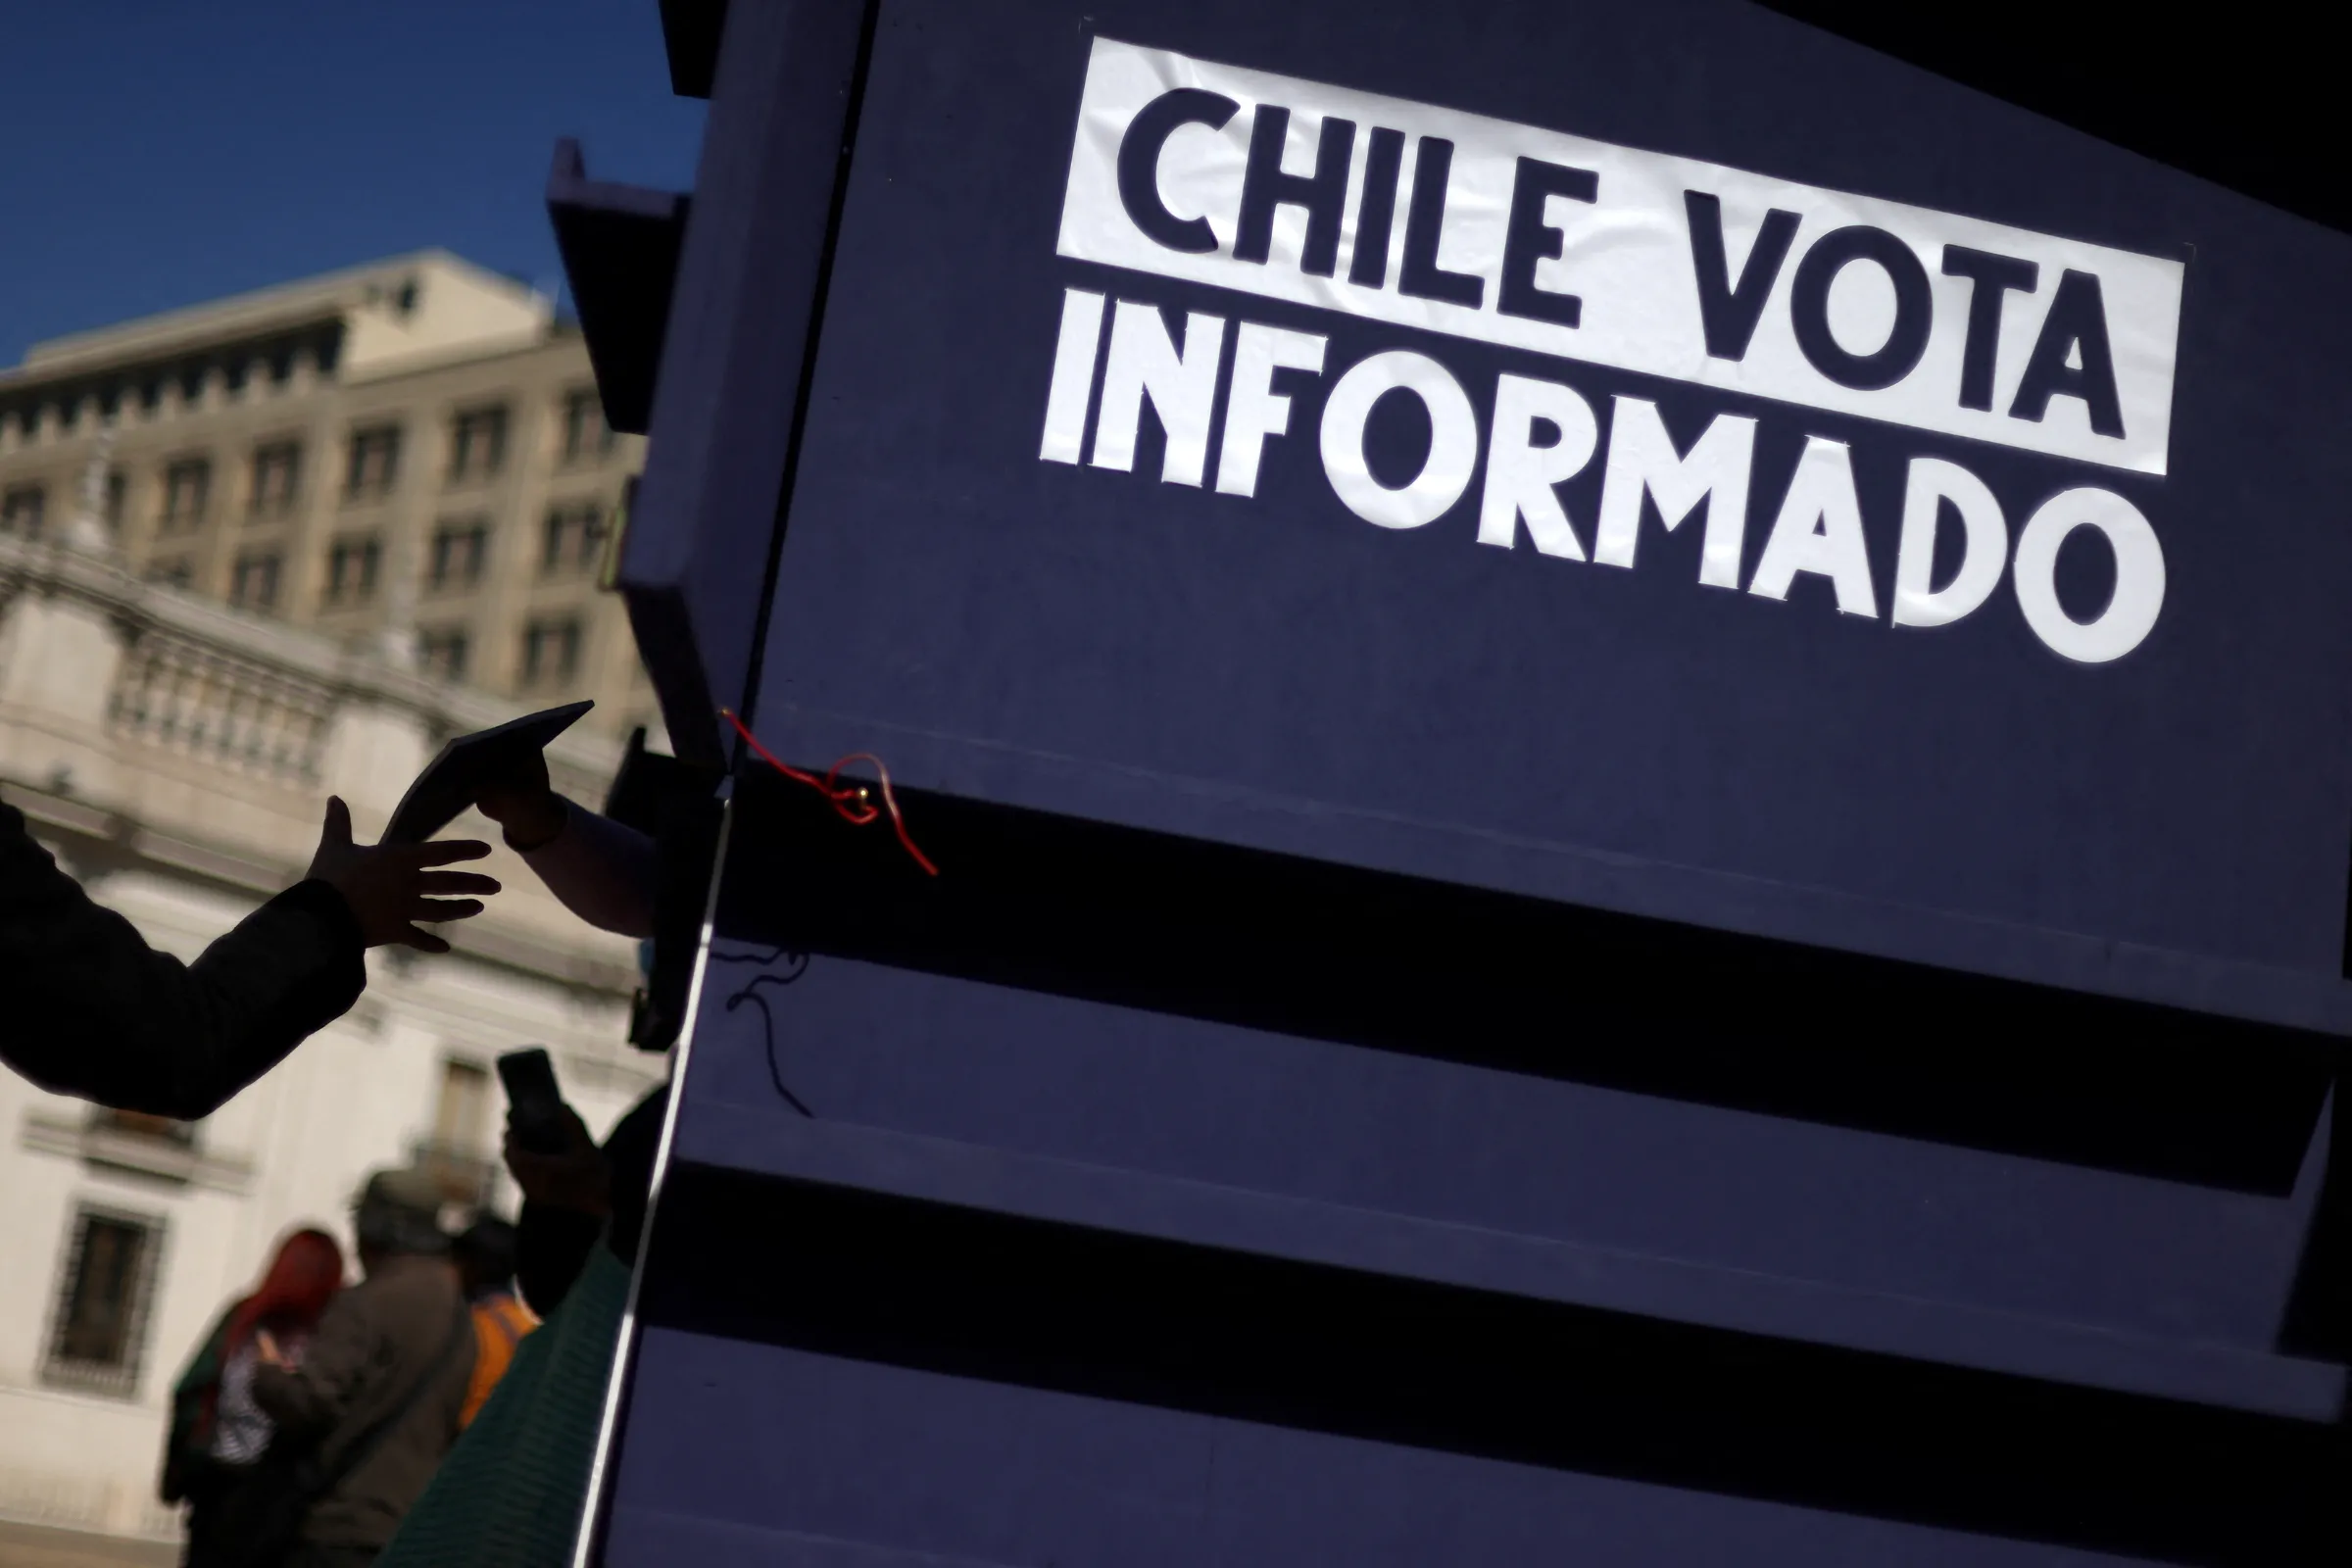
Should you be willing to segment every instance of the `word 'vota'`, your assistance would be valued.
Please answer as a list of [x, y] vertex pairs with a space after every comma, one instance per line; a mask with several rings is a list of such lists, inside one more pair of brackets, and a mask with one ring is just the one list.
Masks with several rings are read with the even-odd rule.
[[1066, 256], [1623, 369], [2152, 474], [2166, 471], [2181, 274], [2180, 263], [1442, 109], [1098, 39], [1091, 54], [1056, 248]]
[[[1364, 521], [1395, 530], [1422, 526], [1442, 516], [1479, 483], [1477, 542], [1511, 550], [1523, 538], [1546, 557], [1633, 568], [1645, 495], [1670, 532], [1704, 510], [1698, 582], [1782, 601], [1801, 573], [1827, 578], [1843, 613], [1881, 615], [1847, 443], [1809, 435], [1744, 585], [1740, 579], [1750, 514], [1761, 515], [1750, 482], [1757, 419], [1719, 414], [1686, 450], [1676, 447], [1653, 402], [1624, 395], [1611, 399], [1605, 456], [1598, 410], [1567, 382], [1499, 373], [1484, 430], [1470, 396], [1448, 368], [1421, 352], [1391, 350], [1369, 355], [1329, 379], [1316, 440], [1323, 471], [1338, 500]], [[1221, 495], [1254, 497], [1268, 442], [1291, 435], [1292, 394], [1275, 389], [1277, 371], [1326, 376], [1326, 337], [1244, 319], [1228, 334], [1224, 317], [1193, 311], [1175, 335], [1157, 306], [1074, 288], [1065, 290], [1040, 459], [1132, 472], [1147, 401], [1165, 434], [1161, 480], [1198, 487], [1210, 480], [1210, 431], [1219, 429], [1212, 487]], [[2097, 486], [2069, 487], [2037, 506], [2012, 539], [1998, 498], [1962, 465], [1921, 456], [1909, 461], [1888, 618], [1900, 627], [1948, 625], [1984, 606], [2007, 571], [2026, 623], [2053, 652], [2082, 662], [2111, 662], [2139, 645], [2155, 622], [2166, 591], [2164, 558], [2153, 528], [2130, 501]], [[1375, 404], [1395, 393], [1418, 400], [1432, 434], [1419, 473], [1398, 486], [1383, 483], [1366, 461], [1365, 432]], [[2107, 606], [2089, 621], [2076, 621], [2060, 603], [2054, 576], [2061, 545], [2082, 527], [2101, 534], [2113, 556], [2116, 580]], [[1599, 458], [1604, 466], [1590, 549], [1555, 489]], [[1938, 536], [1947, 509], [1961, 523], [1960, 564], [1940, 587], [1932, 584]]]
[[[1321, 120], [1312, 172], [1284, 171], [1292, 111], [1270, 103], [1255, 109], [1230, 254], [1242, 263], [1266, 264], [1278, 210], [1297, 207], [1306, 226], [1296, 264], [1303, 274], [1334, 277], [1347, 218], [1354, 218], [1347, 283], [1479, 310], [1493, 281], [1496, 314], [1574, 329], [1582, 323], [1582, 297], [1543, 286], [1538, 265], [1561, 259], [1570, 230], [1552, 216], [1555, 199], [1593, 205], [1599, 188], [1596, 172], [1524, 156], [1516, 158], [1502, 244], [1494, 276], [1441, 266], [1453, 142], [1434, 135], [1417, 138], [1415, 172], [1398, 225], [1406, 133], [1384, 125], [1369, 129], [1362, 186], [1348, 205], [1355, 122], [1334, 115]], [[1823, 377], [1848, 390], [1875, 391], [1901, 383], [1919, 368], [1931, 337], [1936, 306], [1928, 269], [1904, 241], [1885, 229], [1854, 223], [1813, 237], [1783, 290], [1779, 286], [1801, 220], [1795, 212], [1768, 209], [1735, 278], [1729, 264], [1721, 199], [1695, 190], [1684, 192], [1694, 292], [1707, 355], [1736, 363], [1745, 358], [1769, 300], [1781, 302], [1803, 359]], [[2040, 422], [2057, 395], [2082, 399], [2091, 431], [2119, 439], [2125, 432], [2099, 279], [2091, 272], [2068, 268], [2061, 275], [2006, 409], [2007, 416]], [[1158, 165], [1172, 132], [1190, 123], [1221, 128], [1242, 109], [1231, 97], [1186, 86], [1157, 97], [1131, 121], [1117, 153], [1118, 195], [1131, 222], [1157, 243], [1182, 253], [1214, 254], [1221, 244], [1205, 218], [1177, 218], [1158, 189]], [[2011, 293], [2033, 295], [2040, 270], [2033, 261], [1946, 243], [1939, 270], [1970, 283], [1963, 362], [1948, 391], [1961, 409], [1991, 411], [2002, 319]], [[1863, 352], [1839, 340], [1830, 298], [1846, 268], [1875, 269], [1893, 304], [1883, 338]]]

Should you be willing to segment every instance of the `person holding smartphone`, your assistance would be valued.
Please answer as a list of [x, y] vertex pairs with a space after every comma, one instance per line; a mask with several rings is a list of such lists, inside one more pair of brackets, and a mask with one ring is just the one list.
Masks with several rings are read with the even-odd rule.
[[[555, 1125], [540, 1137], [517, 1138], [511, 1125], [504, 1153], [525, 1200], [517, 1233], [518, 1278], [525, 1301], [543, 1317], [554, 1310], [584, 1267], [601, 1235], [622, 1264], [633, 1266], [667, 1093], [666, 1087], [654, 1091], [619, 1121], [601, 1148], [572, 1107], [558, 1103]], [[534, 753], [480, 795], [477, 808], [502, 827], [503, 837], [566, 907], [590, 926], [642, 940], [654, 933], [656, 848], [651, 836], [573, 803], [553, 789], [543, 755]]]
[[[643, 1224], [668, 1088], [656, 1089], [624, 1115], [601, 1147], [575, 1109], [564, 1102], [545, 1053], [521, 1051], [500, 1060], [511, 1102], [505, 1159], [525, 1197], [514, 1236], [515, 1276], [525, 1303], [544, 1322], [519, 1345], [504, 1377], [385, 1554], [378, 1568], [427, 1568], [457, 1560], [496, 1561], [504, 1568], [565, 1568], [584, 1501], [601, 1411]], [[481, 794], [477, 805], [557, 897], [589, 925], [643, 940], [654, 926], [656, 849], [651, 837], [556, 794], [542, 759], [536, 754]]]
[[477, 1350], [474, 1327], [438, 1217], [443, 1194], [429, 1175], [414, 1167], [378, 1171], [368, 1178], [354, 1206], [353, 1223], [364, 1278], [333, 1298], [298, 1361], [275, 1343], [262, 1343], [252, 1380], [253, 1401], [311, 1466], [297, 1507], [271, 1516], [291, 1538], [287, 1568], [365, 1568], [376, 1560], [458, 1439]]

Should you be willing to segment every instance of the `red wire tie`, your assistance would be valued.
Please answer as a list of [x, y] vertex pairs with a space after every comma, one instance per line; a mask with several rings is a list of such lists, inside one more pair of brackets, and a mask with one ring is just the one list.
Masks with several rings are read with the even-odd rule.
[[842, 784], [839, 777], [843, 768], [858, 760], [870, 762], [878, 774], [881, 797], [897, 836], [909, 857], [929, 875], [938, 876], [938, 868], [916, 846], [909, 835], [894, 794], [887, 766], [872, 753], [858, 752], [841, 758], [820, 777], [788, 764], [769, 752], [732, 710], [723, 708], [719, 710], [755, 754], [784, 776], [821, 792], [839, 816], [856, 827], [869, 824], [882, 814], [872, 804], [862, 783]]

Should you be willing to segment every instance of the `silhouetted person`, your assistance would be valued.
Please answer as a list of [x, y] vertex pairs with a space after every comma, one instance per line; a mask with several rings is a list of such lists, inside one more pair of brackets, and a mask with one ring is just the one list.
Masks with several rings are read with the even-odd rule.
[[265, 1343], [273, 1344], [280, 1357], [298, 1363], [320, 1318], [344, 1283], [345, 1260], [336, 1240], [321, 1230], [303, 1228], [283, 1240], [257, 1289], [229, 1305], [173, 1387], [173, 1417], [167, 1443], [160, 1492], [163, 1501], [188, 1503], [185, 1568], [227, 1568], [250, 1561], [245, 1543], [224, 1535], [223, 1503], [239, 1487], [270, 1484], [275, 1475], [258, 1465], [274, 1436], [275, 1424], [254, 1399], [253, 1383]]
[[468, 1427], [510, 1366], [521, 1340], [536, 1328], [540, 1320], [518, 1297], [515, 1284], [516, 1249], [514, 1226], [494, 1217], [483, 1218], [459, 1237], [454, 1245], [454, 1257], [473, 1320], [476, 1348], [474, 1366], [460, 1423]]
[[[666, 1102], [666, 1086], [653, 1091], [622, 1118], [600, 1149], [577, 1114], [565, 1106], [565, 1147], [550, 1154], [521, 1150], [509, 1137], [505, 1157], [525, 1197], [517, 1241], [522, 1297], [542, 1317], [555, 1310], [601, 1239], [624, 1264], [633, 1266]], [[505, 841], [574, 914], [592, 926], [625, 936], [649, 938], [654, 924], [656, 847], [652, 837], [575, 804], [554, 790], [542, 756], [533, 753], [513, 775], [497, 780], [478, 800], [479, 810], [501, 825]]]
[[207, 1116], [355, 1003], [366, 983], [364, 949], [396, 943], [433, 954], [449, 945], [417, 925], [471, 917], [499, 885], [487, 876], [437, 868], [486, 856], [488, 846], [469, 840], [411, 846], [358, 846], [352, 840], [349, 810], [339, 799], [329, 801], [320, 840], [306, 879], [260, 906], [190, 964], [153, 949], [126, 918], [94, 903], [30, 835], [21, 810], [0, 804], [0, 1060], [43, 1088], [131, 1111], [190, 1120]]
[[[526, 1196], [516, 1238], [516, 1273], [526, 1303], [547, 1320], [522, 1345], [499, 1391], [388, 1551], [381, 1568], [432, 1568], [472, 1556], [510, 1568], [565, 1568], [582, 1510], [666, 1103], [666, 1089], [655, 1091], [627, 1114], [600, 1148], [576, 1113], [565, 1107], [564, 1146], [552, 1154], [518, 1150], [510, 1127], [506, 1161]], [[594, 926], [642, 939], [652, 931], [657, 857], [652, 838], [555, 795], [542, 760], [536, 758], [480, 799], [480, 808], [568, 908]]]
[[316, 1441], [318, 1465], [336, 1479], [305, 1515], [288, 1568], [363, 1568], [379, 1554], [458, 1436], [474, 1357], [473, 1327], [437, 1215], [441, 1196], [429, 1178], [416, 1170], [382, 1171], [368, 1181], [354, 1220], [365, 1280], [336, 1298], [298, 1366], [269, 1357], [255, 1375], [255, 1399], [289, 1437]]

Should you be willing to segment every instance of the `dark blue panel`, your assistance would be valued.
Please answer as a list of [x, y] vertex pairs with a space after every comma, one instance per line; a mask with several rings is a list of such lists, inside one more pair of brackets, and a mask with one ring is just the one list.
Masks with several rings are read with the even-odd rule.
[[704, 762], [721, 757], [717, 709], [744, 703], [782, 479], [827, 259], [828, 220], [856, 74], [863, 7], [855, 0], [775, 0], [737, 8], [728, 21], [662, 353], [651, 444], [620, 566], [634, 630], [662, 703], [666, 729], [680, 755]]
[[[903, 1136], [845, 1132], [780, 1140], [775, 1154], [863, 1181], [855, 1188], [677, 1163], [646, 1261], [640, 1322], [716, 1346], [701, 1381], [755, 1382], [776, 1347], [1083, 1397], [1114, 1440], [1145, 1407], [1462, 1456], [1489, 1464], [1642, 1481], [1650, 1505], [1672, 1509], [1682, 1494], [1769, 1500], [1800, 1509], [2190, 1561], [2327, 1560], [2323, 1482], [2333, 1460], [2332, 1429], [2308, 1422], [1816, 1346], [1483, 1290], [1415, 1273], [1430, 1249], [1360, 1249], [1387, 1221], [1345, 1214], [1320, 1229], [1355, 1258], [1303, 1262], [1167, 1238], [1167, 1224], [1220, 1205], [1267, 1215], [1303, 1208], [1194, 1184], [1158, 1182], [1148, 1199], [1115, 1173], [1069, 1168], [1041, 1188], [1045, 1163], [967, 1151], [945, 1162]], [[706, 1441], [676, 1435], [677, 1402], [632, 1418], [623, 1475], [662, 1478], [636, 1504], [743, 1519], [760, 1505], [722, 1495], [751, 1486], [764, 1428], [720, 1396], [703, 1407], [754, 1452], [707, 1475], [680, 1475], [668, 1456]], [[1027, 1492], [1004, 1514], [1021, 1532], [1049, 1537], [1087, 1527], [1085, 1497]], [[1007, 1204], [1097, 1197], [1119, 1189], [1117, 1232], [1013, 1212]], [[910, 1504], [964, 1488], [966, 1476], [919, 1474], [873, 1483]], [[893, 1195], [957, 1167], [981, 1176], [948, 1203]], [[639, 1369], [638, 1390], [679, 1379], [680, 1367], [650, 1357]], [[987, 1467], [952, 1448], [931, 1456], [941, 1466]], [[832, 1412], [815, 1404], [774, 1418], [825, 1420]], [[999, 1436], [1010, 1447], [1028, 1437], [1016, 1420]], [[1454, 1250], [1494, 1244], [1457, 1230]]]
[[1857, 1348], [2326, 1419], [2341, 1407], [2342, 1369], [2271, 1355], [2325, 1159], [2323, 1145], [2294, 1195], [2263, 1198], [1855, 1133], [821, 958], [788, 986], [755, 983], [762, 966], [714, 959], [678, 1131], [679, 1157], [1099, 1226], [1146, 1232]]
[[[2274, 1195], [2292, 1189], [2334, 1065], [2331, 1039], [2209, 1016], [2217, 999], [2191, 993], [2173, 1008], [1428, 881], [927, 794], [899, 793], [922, 842], [953, 873], [926, 877], [884, 827], [847, 828], [813, 792], [760, 769], [741, 781], [719, 926], [734, 951], [795, 948], [1409, 1054], [1911, 1138]], [[2078, 942], [2087, 985], [2140, 956], [2100, 954]]]
[[2080, 1568], [2137, 1560], [1418, 1450], [655, 1331], [643, 1348], [635, 1416], [667, 1441], [632, 1456], [618, 1487], [608, 1561], [621, 1568], [684, 1561], [844, 1568], [933, 1568], [1059, 1562], [1277, 1568], [1313, 1564], [1549, 1568], [1564, 1561], [1600, 1568], [1685, 1568], [1696, 1562]]
[[[809, 429], [768, 645], [761, 726], [804, 760], [876, 746], [904, 775], [960, 793], [1731, 925], [2284, 1016], [2334, 1015], [2352, 803], [2342, 742], [2352, 550], [2325, 520], [2352, 479], [2336, 429], [2352, 355], [2330, 278], [2352, 254], [2336, 237], [1763, 13], [1704, 0], [1633, 8], [1370, 6], [1332, 25], [1314, 8], [1019, 5], [979, 13], [911, 1], [885, 6]], [[1062, 286], [1329, 333], [1334, 364], [1398, 345], [1433, 352], [1478, 392], [1501, 368], [1657, 397], [1686, 427], [1704, 410], [1688, 389], [1054, 259], [1054, 233], [1090, 31], [1727, 163], [2192, 261], [2168, 478], [2107, 477], [2157, 519], [2174, 587], [2158, 635], [2115, 665], [2068, 665], [2034, 641], [2005, 595], [1963, 624], [1923, 634], [1835, 613], [1824, 591], [1784, 604], [1694, 587], [1695, 530], [1651, 538], [1631, 574], [1475, 547], [1473, 499], [1425, 530], [1388, 535], [1339, 510], [1303, 438], [1274, 443], [1254, 501], [1036, 458]], [[1768, 404], [1711, 399], [1763, 419], [1758, 473], [1786, 472], [1802, 434], [1854, 443], [1865, 520], [1884, 575], [1907, 457], [1952, 456], [1984, 476], [2014, 514], [2085, 473], [2084, 466]], [[2134, 946], [2261, 967], [2142, 977]], [[1589, 519], [1598, 466], [1564, 492]]]
[[[1734, 0], [1604, 4], [1070, 0], [733, 0], [627, 571], [637, 619], [682, 752], [717, 752], [710, 709], [756, 692], [758, 727], [796, 761], [883, 754], [944, 873], [926, 881], [873, 826], [849, 854], [744, 779], [663, 1200], [651, 1234], [608, 1560], [769, 1563], [2036, 1563], [2277, 1560], [2316, 1546], [2344, 1369], [2277, 1353], [2330, 1150], [2304, 1140], [2328, 1069], [2313, 1040], [2184, 1012], [2352, 1034], [2342, 945], [2352, 830], [2352, 540], [2333, 521], [2352, 483], [2352, 319], [2335, 303], [2352, 244]], [[2132, 471], [1060, 258], [1055, 250], [1080, 88], [1099, 37], [1467, 112], [2187, 263], [2166, 472]], [[1654, 400], [1683, 441], [1719, 414], [1759, 421], [1747, 570], [1808, 439], [1848, 442], [1882, 608], [1911, 460], [1966, 466], [2017, 522], [2055, 490], [2095, 481], [2146, 513], [2163, 543], [2170, 589], [2156, 632], [2112, 664], [2061, 661], [2009, 595], [1932, 631], [1840, 612], [1821, 579], [1779, 601], [1698, 585], [1700, 527], [1645, 532], [1634, 571], [1478, 546], [1476, 488], [1425, 528], [1378, 529], [1340, 506], [1312, 436], [1333, 374], [1302, 379], [1250, 498], [1162, 480], [1155, 414], [1132, 474], [1038, 457], [1066, 288], [1322, 335], [1330, 368], [1411, 348], [1461, 380], [1483, 430], [1500, 375], [1570, 382], [1609, 419], [1613, 395]], [[1413, 963], [1415, 923], [1456, 921], [1440, 947], [1463, 1033], [1377, 962]], [[2010, 1088], [1963, 1067], [1974, 1027], [2024, 1109], [1922, 1111], [1936, 1085]], [[1895, 1064], [1841, 1097], [1817, 1081], [1872, 1044]], [[1372, 466], [1411, 466], [1412, 423], [1373, 420]], [[1589, 543], [1602, 466], [1559, 490]], [[1479, 989], [1478, 942], [1542, 979]], [[1384, 1031], [1370, 1011], [1411, 993], [1415, 1027]], [[2083, 1007], [2039, 986], [2164, 1004]], [[2076, 613], [2100, 583], [2058, 564]], [[2168, 1127], [2217, 1147], [2150, 1155]], [[1400, 264], [1442, 288], [1442, 251]], [[1642, 1006], [1643, 985], [1707, 1004]], [[1118, 953], [1161, 938], [1180, 962]]]

